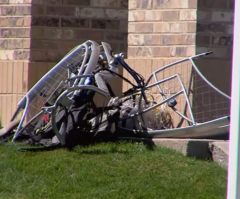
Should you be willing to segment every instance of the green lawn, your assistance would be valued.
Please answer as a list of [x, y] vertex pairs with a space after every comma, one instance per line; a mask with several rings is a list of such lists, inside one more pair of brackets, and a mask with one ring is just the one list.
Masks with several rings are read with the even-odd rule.
[[211, 161], [204, 161], [186, 157], [174, 151], [158, 147], [151, 149], [140, 143], [106, 143], [83, 147], [77, 147], [70, 151], [63, 149], [58, 149], [53, 151], [37, 152], [20, 152], [15, 149], [17, 147], [0, 145], [0, 199], [27, 199], [34, 198], [39, 199], [52, 198], [56, 199], [101, 198], [105, 199], [110, 198], [143, 198], [150, 199], [154, 198], [179, 199], [195, 199], [200, 198], [204, 199], [221, 198], [225, 198], [226, 194], [226, 180], [227, 172]]

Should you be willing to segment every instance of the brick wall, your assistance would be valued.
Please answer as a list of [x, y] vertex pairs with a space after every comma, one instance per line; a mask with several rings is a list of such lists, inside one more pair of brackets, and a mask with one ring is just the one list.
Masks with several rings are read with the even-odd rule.
[[183, 1], [173, 0], [168, 1], [150, 0], [129, 0], [129, 4], [128, 45], [128, 61], [133, 67], [137, 67], [140, 72], [146, 77], [155, 69], [177, 59], [195, 54], [196, 19], [196, 1], [182, 0]]
[[10, 119], [12, 113], [15, 109], [18, 101], [27, 90], [28, 88], [28, 68], [30, 53], [30, 42], [31, 10], [31, 0], [0, 0], [0, 119], [3, 125]]
[[[128, 1], [124, 0], [0, 0], [0, 117], [3, 125], [7, 123], [16, 107], [17, 102], [27, 90], [29, 90], [39, 78], [67, 53], [71, 49], [75, 46], [89, 39], [99, 42], [104, 41], [111, 43], [113, 47], [116, 51], [127, 52], [127, 39]], [[117, 82], [117, 89], [121, 91], [121, 83]]]
[[160, 1], [154, 0], [146, 1], [142, 0], [138, 1], [130, 0], [129, 7], [129, 58], [134, 57], [157, 58], [163, 58], [182, 57], [192, 55], [195, 43], [196, 11], [196, 6], [195, 8], [191, 5], [188, 4], [188, 0], [178, 1], [170, 0], [172, 1]]
[[[48, 70], [51, 64], [63, 57], [67, 52], [75, 46], [87, 40], [104, 41], [111, 43], [113, 48], [117, 51], [126, 51], [127, 45], [127, 19], [128, 13], [127, 9], [128, 5], [126, 0], [75, 0], [77, 1], [69, 0], [32, 0], [32, 23], [31, 36], [32, 40], [31, 45], [31, 76], [33, 77], [37, 76], [37, 78], [32, 78], [31, 84], [35, 83], [36, 79]], [[40, 71], [35, 69], [41, 67]]]
[[[212, 0], [214, 1], [201, 0], [129, 0], [128, 48], [128, 63], [145, 77], [149, 76], [151, 72], [164, 65], [182, 58], [206, 51], [214, 51], [214, 55], [210, 58], [201, 60], [197, 63], [204, 75], [219, 88], [224, 91], [229, 93], [230, 89], [231, 53], [232, 46], [233, 4], [234, 0]], [[210, 94], [206, 95], [207, 89], [202, 92], [203, 96], [201, 101], [202, 105], [207, 103], [207, 106], [197, 106], [200, 99], [196, 88], [201, 87], [195, 78], [191, 88], [194, 89], [194, 96], [189, 96], [193, 100], [194, 110], [203, 112], [208, 111], [206, 115], [199, 114], [197, 119], [202, 122], [217, 116], [219, 113], [224, 114], [229, 107], [225, 101], [221, 101], [217, 107], [209, 106], [219, 100], [219, 96]], [[187, 84], [191, 76], [191, 67], [188, 65], [184, 66], [180, 64], [180, 67], [176, 67], [163, 73], [159, 79], [162, 79], [177, 73], [184, 75], [183, 81]], [[127, 84], [124, 84], [124, 90], [129, 88]], [[215, 113], [211, 112], [211, 108], [214, 108]], [[222, 107], [220, 113], [216, 110]], [[166, 87], [174, 87], [171, 84]], [[180, 104], [184, 102], [180, 99]]]
[[[146, 78], [154, 71], [164, 65], [179, 59], [196, 54], [195, 53], [195, 46], [197, 9], [197, 2], [192, 0], [136, 0], [129, 0], [128, 48], [128, 63]], [[170, 71], [168, 70], [160, 75], [158, 78], [161, 79], [168, 77], [176, 73], [184, 73], [185, 79], [189, 81], [190, 73], [190, 69], [188, 65], [183, 67], [179, 66]], [[174, 81], [170, 86], [166, 85], [170, 92], [170, 87], [174, 90]], [[178, 99], [178, 104], [183, 104], [182, 96], [181, 99]], [[128, 85], [124, 84], [124, 89], [129, 89]]]
[[[213, 51], [212, 55], [203, 59], [198, 60], [197, 65], [198, 63], [199, 68], [206, 78], [218, 88], [229, 95], [230, 95], [231, 79], [231, 69], [233, 30], [234, 0], [214, 0], [208, 1], [202, 0], [198, 0], [197, 6], [198, 10], [197, 19], [196, 46], [196, 52], [198, 53], [206, 51]], [[230, 108], [230, 100], [227, 100], [215, 92], [210, 92], [209, 88], [204, 88], [203, 84], [195, 79], [193, 91], [194, 92], [193, 107], [194, 111], [198, 113], [197, 118], [208, 118], [212, 119], [221, 116], [229, 114]], [[203, 87], [205, 91], [198, 92], [198, 88]]]
[[[202, 0], [106, 0], [0, 0], [0, 114], [4, 125], [9, 119], [11, 114], [15, 108], [18, 100], [49, 68], [74, 46], [88, 39], [99, 41], [103, 40], [111, 43], [116, 51], [127, 52], [129, 64], [146, 77], [154, 70], [170, 62], [207, 50], [213, 50], [216, 54], [209, 59], [201, 61], [199, 65], [204, 74], [219, 87], [226, 92], [230, 90], [230, 81], [233, 15], [233, 0], [214, 0], [210, 1]], [[190, 73], [189, 66], [184, 68], [180, 73], [184, 73], [188, 80]], [[176, 73], [177, 69], [164, 73], [161, 78], [167, 77], [172, 73]], [[129, 87], [124, 83], [124, 90]]]

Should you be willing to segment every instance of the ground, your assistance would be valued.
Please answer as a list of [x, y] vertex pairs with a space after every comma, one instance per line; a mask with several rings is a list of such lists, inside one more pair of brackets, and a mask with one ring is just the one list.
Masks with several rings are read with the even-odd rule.
[[199, 160], [186, 157], [174, 151], [159, 147], [155, 147], [138, 143], [121, 142], [119, 143], [102, 143], [89, 146], [80, 146], [76, 147], [71, 150], [63, 149], [59, 149], [51, 151], [31, 152], [22, 152], [18, 150], [18, 146], [4, 145], [0, 145], [0, 166], [1, 170], [0, 175], [0, 198], [9, 199], [19, 198], [23, 199], [56, 198], [141, 198], [167, 198], [171, 199], [176, 198], [217, 198], [225, 198], [226, 194], [226, 171], [213, 162], [206, 160]]

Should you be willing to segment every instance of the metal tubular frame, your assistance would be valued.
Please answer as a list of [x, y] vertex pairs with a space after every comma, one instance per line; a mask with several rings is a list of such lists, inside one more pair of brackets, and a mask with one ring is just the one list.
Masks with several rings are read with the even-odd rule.
[[[27, 114], [28, 113], [30, 104], [33, 99], [37, 94], [44, 86], [52, 76], [58, 72], [61, 68], [67, 64], [68, 60], [75, 56], [79, 51], [80, 50], [84, 48], [86, 49], [84, 56], [84, 57], [79, 73], [78, 71], [78, 75], [82, 75], [80, 74], [83, 73], [86, 75], [90, 73], [89, 72], [93, 71], [95, 66], [95, 61], [93, 64], [93, 59], [90, 58], [88, 65], [92, 66], [93, 67], [88, 67], [86, 68], [88, 69], [83, 72], [84, 68], [83, 65], [85, 65], [88, 58], [87, 56], [89, 53], [89, 45], [97, 46], [98, 45], [96, 42], [92, 41], [89, 40], [89, 41], [77, 46], [73, 49], [59, 62], [47, 73], [29, 90], [23, 98], [19, 101], [17, 109], [12, 118], [11, 121], [14, 120], [22, 109], [24, 110], [23, 114], [22, 114], [20, 122], [14, 135], [12, 140], [13, 142], [18, 138], [22, 131], [21, 130], [23, 127], [24, 122]], [[94, 47], [91, 49], [95, 51], [94, 52], [91, 56], [96, 56], [97, 49]], [[69, 74], [69, 69], [68, 72]]]
[[[25, 119], [30, 107], [31, 102], [38, 94], [47, 82], [62, 69], [66, 69], [67, 75], [60, 83], [68, 85], [67, 89], [58, 96], [53, 105], [44, 107], [25, 125], [27, 125], [46, 112], [51, 115], [51, 121], [53, 129], [55, 133], [62, 145], [65, 145], [65, 134], [60, 134], [56, 122], [56, 115], [58, 106], [67, 106], [73, 102], [72, 97], [83, 90], [91, 90], [103, 96], [107, 99], [109, 96], [104, 91], [93, 85], [86, 85], [86, 79], [93, 77], [92, 73], [97, 66], [100, 53], [100, 46], [95, 42], [90, 40], [80, 45], [79, 45], [72, 50], [58, 63], [35, 84], [19, 102], [17, 110], [12, 119], [13, 121], [22, 108], [24, 110], [19, 124], [12, 140], [15, 141], [23, 131], [25, 127], [23, 127]], [[140, 100], [144, 99], [145, 103], [148, 104], [145, 91], [155, 86], [156, 86], [162, 99], [161, 101], [145, 108], [139, 112], [129, 115], [126, 119], [136, 117], [152, 110], [168, 102], [172, 99], [174, 99], [180, 95], [184, 95], [185, 99], [185, 108], [188, 109], [190, 116], [187, 116], [172, 107], [173, 111], [189, 123], [191, 123], [191, 127], [201, 125], [195, 122], [195, 120], [189, 98], [189, 94], [184, 85], [183, 82], [178, 74], [173, 75], [158, 81], [157, 75], [164, 70], [173, 66], [187, 61], [191, 62], [192, 66], [198, 75], [212, 88], [217, 92], [228, 99], [230, 99], [230, 97], [217, 88], [203, 76], [195, 64], [194, 59], [210, 54], [212, 52], [206, 52], [177, 61], [166, 65], [151, 73], [145, 84], [141, 75], [131, 69], [123, 59], [122, 54], [119, 54], [114, 57], [107, 58], [110, 65], [117, 63], [127, 70], [136, 82], [138, 84], [130, 95], [140, 94], [141, 98]], [[180, 90], [172, 92], [170, 96], [166, 96], [160, 85], [174, 79], [176, 79], [180, 86]], [[77, 68], [77, 73], [72, 73], [71, 69], [67, 67], [68, 61], [77, 55], [80, 50], [84, 50], [84, 53], [81, 58], [81, 64], [79, 63], [73, 66], [75, 67], [79, 66], [81, 68]], [[60, 87], [57, 87], [51, 95], [49, 95], [46, 102], [54, 95], [54, 92]], [[103, 42], [102, 44], [105, 50], [107, 44]], [[154, 82], [150, 84], [152, 78]], [[158, 130], [153, 132], [157, 134]], [[132, 129], [133, 132], [138, 130]], [[225, 122], [227, 118], [223, 118]], [[174, 132], [177, 129], [173, 129]]]

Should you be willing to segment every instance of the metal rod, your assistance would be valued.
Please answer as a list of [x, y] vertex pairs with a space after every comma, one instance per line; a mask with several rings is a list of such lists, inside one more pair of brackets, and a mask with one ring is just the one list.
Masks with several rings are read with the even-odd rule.
[[190, 60], [198, 58], [202, 56], [206, 56], [212, 53], [213, 52], [206, 52], [202, 53], [186, 58], [177, 61], [166, 65], [155, 71], [151, 74], [146, 82], [146, 86], [150, 81], [151, 79], [155, 74], [155, 76], [160, 72], [174, 65], [176, 65]]
[[21, 129], [26, 116], [29, 108], [29, 104], [30, 100], [28, 95], [25, 96], [26, 101], [25, 108], [22, 116], [16, 131], [13, 137], [12, 142], [13, 142], [17, 139], [20, 134], [20, 131]]
[[188, 96], [185, 88], [181, 80], [179, 75], [177, 75], [177, 77], [179, 81], [181, 86], [186, 100], [189, 110], [191, 118], [193, 122], [193, 126], [194, 125], [196, 124], [195, 119], [193, 114], [192, 109]]
[[229, 96], [220, 90], [216, 87], [204, 77], [202, 73], [201, 73], [192, 59], [191, 57], [190, 60], [195, 70], [202, 79], [211, 87], [217, 92], [222, 95], [228, 99], [231, 99], [230, 96]]
[[180, 91], [178, 92], [166, 99], [161, 102], [156, 104], [156, 105], [150, 107], [142, 111], [135, 114], [130, 115], [129, 118], [137, 116], [147, 112], [158, 107], [159, 106], [165, 103], [171, 99], [172, 99], [179, 95], [183, 93], [183, 91]]

